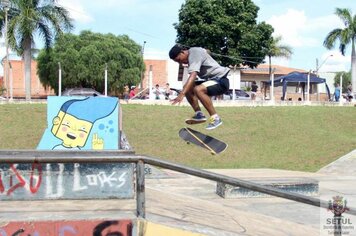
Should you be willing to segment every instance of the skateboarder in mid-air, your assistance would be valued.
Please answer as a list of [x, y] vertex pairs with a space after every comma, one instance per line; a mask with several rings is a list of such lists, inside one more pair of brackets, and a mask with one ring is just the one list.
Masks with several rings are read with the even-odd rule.
[[[195, 115], [191, 118], [186, 120], [186, 123], [191, 124], [202, 123], [207, 120], [200, 107], [198, 101], [200, 101], [208, 112], [210, 116], [209, 122], [206, 129], [210, 130], [215, 128], [222, 124], [222, 120], [216, 112], [211, 99], [211, 96], [223, 95], [229, 88], [229, 81], [227, 77], [229, 69], [218, 64], [209, 54], [206, 49], [199, 47], [195, 47], [187, 48], [177, 44], [178, 45], [173, 46], [169, 52], [169, 57], [176, 62], [188, 65], [188, 69], [189, 77], [183, 87], [183, 89], [176, 98], [171, 101], [173, 105], [181, 102], [185, 96], [195, 112]], [[202, 84], [197, 82], [198, 77], [203, 80]]]

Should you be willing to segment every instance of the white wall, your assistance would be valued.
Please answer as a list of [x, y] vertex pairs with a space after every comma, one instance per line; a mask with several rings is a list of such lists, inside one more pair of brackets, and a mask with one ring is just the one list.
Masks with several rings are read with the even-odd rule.
[[182, 89], [182, 82], [177, 80], [178, 76], [179, 64], [175, 62], [172, 60], [168, 60], [167, 63], [167, 71], [168, 79], [167, 77], [168, 83], [169, 83], [171, 88], [180, 89]]
[[[171, 88], [182, 89], [183, 85], [188, 77], [187, 69], [185, 67], [183, 75], [183, 81], [178, 81], [178, 76], [179, 64], [171, 60], [168, 60], [167, 65], [168, 82], [169, 82]], [[230, 84], [230, 89], [233, 89], [235, 86], [235, 89], [241, 89], [241, 70], [236, 68], [235, 72], [232, 68], [229, 73], [228, 77]]]
[[241, 89], [241, 71], [240, 69], [236, 69], [236, 70], [231, 69], [229, 74], [228, 77], [230, 85], [230, 89]]
[[[329, 87], [331, 95], [332, 94], [333, 94], [335, 89], [334, 82], [334, 78], [336, 74], [336, 72], [320, 72], [319, 75], [320, 78], [326, 79], [326, 82]], [[326, 91], [325, 84], [319, 84], [318, 87], [320, 93], [326, 93]]]

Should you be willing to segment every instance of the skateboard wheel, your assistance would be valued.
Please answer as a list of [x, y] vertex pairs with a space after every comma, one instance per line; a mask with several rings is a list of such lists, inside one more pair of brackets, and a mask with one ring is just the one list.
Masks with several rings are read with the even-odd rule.
[[215, 155], [216, 153], [212, 151], [211, 150], [211, 155]]
[[185, 142], [188, 144], [190, 144], [190, 142]]

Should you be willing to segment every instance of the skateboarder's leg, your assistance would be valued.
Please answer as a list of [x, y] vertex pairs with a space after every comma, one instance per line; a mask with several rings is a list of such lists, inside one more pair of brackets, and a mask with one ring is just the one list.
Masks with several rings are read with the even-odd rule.
[[213, 103], [210, 96], [208, 95], [207, 84], [210, 84], [207, 82], [211, 82], [209, 83], [213, 85], [214, 81], [209, 81], [200, 85], [196, 86], [195, 85], [194, 92], [201, 102], [202, 104], [208, 112], [210, 116], [215, 115], [216, 113], [216, 111], [213, 105]]
[[211, 116], [217, 113], [213, 105], [211, 98], [207, 93], [207, 89], [205, 86], [201, 85], [194, 87], [194, 90], [197, 96], [201, 102], [202, 104], [208, 112], [210, 116]]
[[188, 91], [185, 95], [187, 99], [187, 100], [195, 112], [200, 111], [201, 111], [201, 108], [200, 108], [197, 96], [195, 95], [193, 91]]
[[220, 95], [224, 93], [228, 88], [228, 82], [227, 78], [225, 82], [225, 78], [220, 78], [219, 82], [215, 80], [209, 80], [194, 88], [194, 92], [205, 108], [209, 113], [210, 117], [209, 123], [207, 127], [206, 128], [210, 130], [215, 128], [222, 124], [222, 122], [215, 109], [212, 102], [211, 97], [212, 96]]
[[190, 92], [186, 93], [186, 97], [188, 101], [193, 109], [195, 113], [192, 117], [186, 120], [186, 123], [189, 124], [195, 124], [202, 123], [206, 121], [206, 118], [200, 108], [198, 98], [194, 93], [193, 91], [188, 91]]

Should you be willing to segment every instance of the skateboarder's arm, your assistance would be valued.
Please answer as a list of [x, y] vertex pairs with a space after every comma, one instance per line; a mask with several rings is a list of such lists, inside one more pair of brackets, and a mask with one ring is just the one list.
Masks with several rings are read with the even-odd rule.
[[183, 89], [176, 98], [172, 100], [172, 104], [180, 103], [184, 98], [186, 94], [194, 88], [195, 79], [197, 78], [197, 72], [192, 72], [189, 76], [189, 77], [186, 83], [183, 87]]
[[195, 72], [190, 73], [189, 77], [186, 83], [183, 87], [183, 89], [181, 93], [185, 94], [184, 95], [189, 91], [191, 91], [194, 87], [195, 81], [197, 77], [197, 72], [193, 71]]

